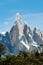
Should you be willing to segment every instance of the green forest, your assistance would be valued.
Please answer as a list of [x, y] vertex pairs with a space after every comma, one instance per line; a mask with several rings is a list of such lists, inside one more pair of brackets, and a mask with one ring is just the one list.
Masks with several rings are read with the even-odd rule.
[[3, 45], [1, 44], [0, 43], [0, 65], [43, 65], [43, 52], [39, 54], [38, 51], [34, 54], [30, 54], [30, 53], [24, 51], [20, 51], [20, 52], [17, 56], [15, 55], [9, 55], [11, 54], [7, 55], [6, 54], [6, 58], [2, 58], [1, 56], [5, 54], [5, 49]]

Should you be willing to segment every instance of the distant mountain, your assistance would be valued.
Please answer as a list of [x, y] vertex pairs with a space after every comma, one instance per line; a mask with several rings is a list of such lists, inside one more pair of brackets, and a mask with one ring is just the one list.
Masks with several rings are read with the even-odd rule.
[[11, 29], [10, 31], [5, 33], [5, 34], [0, 33], [0, 43], [1, 43], [5, 46], [6, 50], [6, 54], [16, 54], [16, 55], [21, 51], [25, 51], [31, 53], [36, 53], [38, 51], [40, 54], [43, 50], [43, 35], [39, 29], [38, 28], [34, 28], [33, 32], [30, 27], [31, 26], [28, 26], [25, 22], [24, 27], [25, 28], [22, 27], [21, 18], [18, 12], [16, 15], [16, 22], [15, 20], [16, 23]]
[[43, 35], [39, 29], [38, 28], [34, 28], [33, 34], [33, 38], [39, 45], [42, 44], [43, 44]]

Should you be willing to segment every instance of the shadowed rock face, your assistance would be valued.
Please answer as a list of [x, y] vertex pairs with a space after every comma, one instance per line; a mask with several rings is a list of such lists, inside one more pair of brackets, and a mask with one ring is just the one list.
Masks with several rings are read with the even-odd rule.
[[30, 27], [26, 24], [24, 26], [24, 31], [23, 29], [24, 33], [24, 34], [28, 42], [28, 43], [32, 41], [32, 31]]
[[40, 30], [36, 28], [34, 28], [33, 34], [33, 38], [38, 44], [42, 44], [42, 40], [43, 42], [42, 38], [42, 34]]
[[13, 44], [17, 41], [19, 34], [18, 28], [16, 24], [15, 26], [13, 26], [10, 32], [10, 39], [12, 44]]

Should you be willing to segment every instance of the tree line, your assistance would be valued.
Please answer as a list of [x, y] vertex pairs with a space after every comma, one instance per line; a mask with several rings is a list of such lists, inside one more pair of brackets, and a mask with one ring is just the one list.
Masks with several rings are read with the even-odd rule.
[[20, 52], [17, 56], [15, 55], [6, 55], [6, 58], [1, 58], [2, 55], [5, 54], [5, 49], [3, 45], [3, 44], [0, 43], [0, 65], [43, 65], [43, 52], [39, 54], [38, 51], [34, 54], [30, 54], [30, 53], [24, 51], [20, 51]]

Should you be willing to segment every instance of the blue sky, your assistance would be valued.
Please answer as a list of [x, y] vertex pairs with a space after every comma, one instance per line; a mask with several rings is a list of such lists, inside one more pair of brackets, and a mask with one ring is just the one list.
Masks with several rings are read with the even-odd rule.
[[15, 18], [15, 16], [18, 11], [21, 15], [22, 21], [23, 24], [26, 20], [28, 24], [33, 30], [34, 27], [38, 27], [43, 33], [43, 0], [0, 0], [0, 32], [3, 32], [10, 31], [11, 28], [14, 24]]

